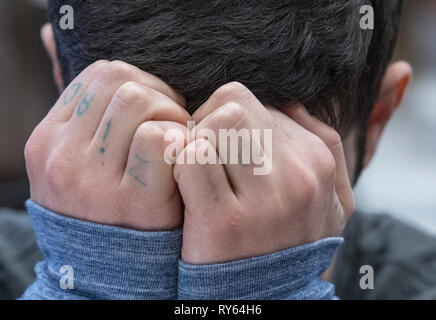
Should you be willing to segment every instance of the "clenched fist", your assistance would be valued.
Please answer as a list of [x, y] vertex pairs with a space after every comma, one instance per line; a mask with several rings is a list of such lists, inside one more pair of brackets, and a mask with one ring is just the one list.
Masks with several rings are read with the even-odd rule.
[[[173, 172], [185, 205], [182, 257], [184, 261], [194, 264], [222, 263], [255, 256], [259, 256], [294, 247], [332, 236], [339, 236], [355, 207], [340, 137], [333, 129], [308, 114], [302, 106], [295, 106], [287, 109], [285, 114], [273, 108], [265, 108], [247, 88], [238, 83], [230, 83], [217, 90], [193, 117], [197, 124], [190, 134], [190, 142], [179, 155]], [[258, 130], [271, 130], [273, 139], [269, 140], [258, 134], [251, 136], [261, 149], [264, 162], [271, 166], [269, 174], [255, 175], [253, 169], [258, 165], [243, 163], [232, 164], [220, 153], [229, 149], [220, 146], [224, 141], [228, 147], [231, 142], [202, 136], [203, 129], [212, 130], [218, 138], [222, 129], [254, 132]], [[214, 164], [184, 164], [186, 159], [198, 158], [198, 155], [216, 155], [221, 161]], [[239, 143], [238, 156], [243, 155], [243, 143]]]
[[140, 230], [171, 230], [181, 226], [183, 217], [181, 199], [173, 177], [173, 167], [164, 161], [164, 152], [167, 143], [164, 138], [166, 130], [177, 127], [181, 132], [186, 132], [186, 124], [190, 117], [183, 107], [184, 99], [161, 80], [128, 64], [121, 62], [98, 61], [87, 68], [72, 82], [42, 122], [37, 126], [26, 145], [25, 154], [32, 200], [53, 211], [75, 218], [103, 224], [125, 227]]

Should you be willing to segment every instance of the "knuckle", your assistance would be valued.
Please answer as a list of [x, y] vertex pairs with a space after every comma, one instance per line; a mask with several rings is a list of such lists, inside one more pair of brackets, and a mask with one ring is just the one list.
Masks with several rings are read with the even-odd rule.
[[217, 89], [217, 90], [214, 94], [216, 100], [221, 101], [232, 101], [232, 100], [245, 97], [251, 93], [249, 89], [246, 86], [239, 82], [231, 82], [224, 85]]
[[98, 59], [100, 60], [97, 60], [93, 63], [91, 64], [94, 66], [100, 66], [105, 65], [111, 62], [107, 61], [109, 60], [102, 59]]
[[219, 109], [217, 113], [217, 116], [221, 121], [230, 120], [231, 122], [238, 121], [245, 116], [245, 111], [241, 105], [237, 103], [233, 102], [231, 102], [226, 104]]
[[32, 165], [40, 156], [42, 152], [42, 150], [44, 146], [47, 142], [44, 138], [41, 132], [41, 124], [36, 127], [31, 135], [27, 141], [25, 145], [24, 152], [24, 157], [27, 165]]
[[327, 146], [332, 147], [338, 145], [342, 143], [342, 140], [340, 134], [334, 129], [330, 127], [328, 128], [326, 128], [324, 135], [324, 139], [327, 145]]
[[68, 186], [72, 185], [71, 180], [73, 175], [69, 169], [69, 162], [66, 158], [64, 153], [60, 150], [55, 150], [51, 155], [47, 161], [45, 168], [45, 176], [48, 190], [57, 194], [65, 190]]
[[121, 109], [127, 108], [131, 108], [133, 106], [141, 104], [142, 105], [147, 105], [151, 98], [149, 90], [148, 91], [146, 87], [142, 87], [138, 84], [134, 82], [127, 82], [120, 86], [120, 87], [115, 94], [113, 100], [113, 104], [117, 107]]
[[302, 204], [306, 205], [312, 203], [312, 201], [316, 196], [318, 192], [319, 188], [319, 180], [316, 174], [311, 170], [303, 167], [299, 170], [298, 179], [299, 185], [297, 186], [296, 191], [298, 195], [298, 199], [300, 200]]
[[320, 150], [320, 162], [319, 166], [320, 172], [322, 176], [327, 178], [331, 178], [336, 176], [336, 162], [332, 154], [329, 149], [325, 146]]
[[100, 76], [102, 78], [104, 78], [102, 75], [106, 69], [106, 66], [110, 63], [106, 60], [98, 60], [89, 65], [83, 70], [81, 74], [87, 74], [87, 75], [92, 77], [93, 78], [95, 77], [98, 81]]
[[243, 126], [243, 120], [246, 114], [244, 109], [239, 103], [231, 102], [226, 104], [219, 108], [215, 115], [213, 119], [213, 126], [219, 129], [225, 129], [232, 128], [239, 124], [239, 126]]
[[24, 154], [25, 160], [27, 164], [32, 164], [34, 161], [38, 156], [39, 146], [39, 144], [35, 139], [33, 135], [27, 140], [24, 150]]
[[314, 169], [319, 176], [323, 180], [334, 180], [336, 173], [336, 161], [332, 153], [323, 140], [315, 136], [314, 139], [312, 151], [312, 155], [314, 163]]
[[99, 78], [105, 82], [111, 82], [115, 81], [122, 80], [134, 79], [136, 75], [137, 71], [136, 67], [133, 66], [121, 61], [114, 61], [107, 63], [103, 68]]
[[151, 122], [145, 122], [140, 125], [137, 130], [135, 136], [135, 138], [139, 140], [139, 143], [143, 144], [144, 143], [160, 144], [163, 146], [164, 139], [165, 133], [163, 129], [156, 124]]
[[87, 70], [93, 72], [97, 72], [96, 75], [98, 75], [103, 69], [105, 65], [109, 64], [110, 63], [106, 60], [101, 60], [103, 59], [93, 62], [87, 69]]

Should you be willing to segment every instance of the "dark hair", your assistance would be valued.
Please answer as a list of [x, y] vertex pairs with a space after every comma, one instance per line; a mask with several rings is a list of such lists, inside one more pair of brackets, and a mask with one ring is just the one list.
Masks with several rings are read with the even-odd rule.
[[[50, 4], [50, 16], [54, 26], [59, 58], [66, 85], [88, 65], [99, 59], [122, 60], [158, 76], [186, 97], [188, 104], [188, 109], [191, 113], [220, 86], [231, 81], [242, 82], [264, 103], [278, 107], [295, 100], [303, 103], [309, 111], [333, 126], [344, 134], [352, 126], [366, 127], [371, 110], [376, 100], [382, 77], [392, 56], [398, 29], [402, 0], [243, 0], [169, 0], [165, 1], [157, 0], [73, 0], [68, 2], [75, 10], [75, 30], [62, 30], [59, 26], [59, 8], [66, 2], [58, 0], [51, 0]], [[372, 5], [375, 13], [375, 30], [360, 29], [360, 8], [364, 5]], [[362, 136], [360, 140], [361, 150], [364, 140]]]

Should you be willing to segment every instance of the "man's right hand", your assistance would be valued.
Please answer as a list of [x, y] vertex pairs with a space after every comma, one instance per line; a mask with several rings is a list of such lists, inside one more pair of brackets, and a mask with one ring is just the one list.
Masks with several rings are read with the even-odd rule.
[[31, 199], [43, 207], [70, 217], [97, 223], [124, 227], [140, 230], [169, 230], [181, 227], [183, 217], [180, 196], [173, 177], [173, 167], [165, 162], [164, 153], [167, 143], [164, 139], [165, 131], [175, 128], [186, 133], [186, 124], [190, 117], [183, 107], [185, 102], [183, 98], [158, 78], [123, 62], [98, 61], [87, 68], [71, 83], [45, 118], [34, 131], [25, 148], [26, 165], [30, 181]]

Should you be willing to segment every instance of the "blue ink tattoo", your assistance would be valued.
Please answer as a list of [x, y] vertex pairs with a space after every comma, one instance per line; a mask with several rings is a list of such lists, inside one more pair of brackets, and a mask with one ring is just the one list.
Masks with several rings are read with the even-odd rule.
[[106, 141], [108, 135], [111, 128], [112, 122], [112, 120], [108, 120], [110, 121], [108, 122], [106, 127], [105, 132], [103, 139], [103, 142], [105, 142], [105, 139]]
[[138, 162], [138, 164], [130, 169], [129, 171], [129, 175], [131, 176], [139, 183], [144, 187], [148, 186], [147, 185], [147, 184], [136, 172], [140, 171], [145, 166], [149, 164], [150, 162], [147, 160], [142, 158], [137, 154], [135, 154], [135, 157]]
[[147, 165], [151, 162], [142, 158], [137, 154], [135, 154], [135, 157], [138, 161], [139, 162], [143, 164]]
[[78, 116], [82, 116], [89, 108], [95, 96], [95, 94], [93, 94], [88, 100], [88, 93], [85, 93], [77, 109], [77, 114]]
[[[66, 105], [74, 99], [77, 95], [80, 89], [82, 88], [83, 84], [84, 83], [78, 82], [76, 83], [74, 83], [70, 88], [64, 95], [64, 105]], [[68, 97], [70, 93], [72, 94], [70, 95], [72, 96]]]
[[[105, 131], [103, 138], [103, 143], [105, 142], [107, 138], [111, 128], [112, 122], [112, 120], [111, 120], [107, 123]], [[105, 152], [105, 148], [103, 147], [101, 147], [100, 150], [99, 150], [101, 154], [104, 154]]]

